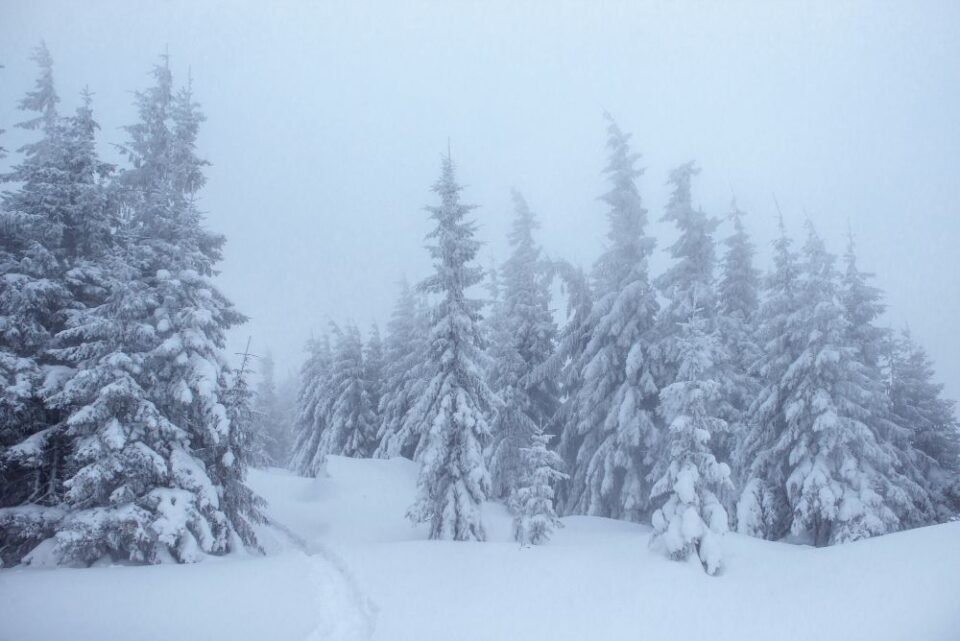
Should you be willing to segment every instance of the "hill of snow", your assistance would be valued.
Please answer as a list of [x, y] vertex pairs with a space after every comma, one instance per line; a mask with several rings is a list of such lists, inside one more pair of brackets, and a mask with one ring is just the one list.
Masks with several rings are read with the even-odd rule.
[[549, 545], [523, 549], [512, 541], [510, 517], [499, 504], [486, 505], [487, 543], [427, 542], [425, 529], [412, 527], [403, 516], [414, 496], [416, 467], [406, 460], [357, 460], [332, 457], [328, 463], [329, 478], [305, 479], [280, 470], [252, 471], [251, 484], [270, 501], [270, 514], [282, 527], [262, 531], [267, 556], [220, 558], [189, 566], [101, 567], [86, 569], [11, 569], [0, 571], [0, 640], [197, 640], [264, 641], [380, 639], [386, 641], [584, 640], [588, 639], [842, 641], [955, 641], [960, 638], [960, 523], [930, 527], [826, 549], [772, 543], [735, 535], [726, 536], [727, 569], [722, 577], [707, 577], [696, 563], [674, 563], [648, 550], [649, 527], [594, 517], [568, 517]]

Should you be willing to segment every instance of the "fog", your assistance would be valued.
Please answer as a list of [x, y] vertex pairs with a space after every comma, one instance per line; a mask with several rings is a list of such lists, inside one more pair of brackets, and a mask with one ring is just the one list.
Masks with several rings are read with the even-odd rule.
[[[250, 335], [255, 353], [273, 352], [284, 370], [297, 367], [304, 341], [329, 321], [386, 322], [402, 275], [416, 281], [430, 268], [422, 240], [429, 227], [424, 210], [448, 143], [481, 229], [484, 266], [503, 258], [512, 187], [521, 189], [541, 220], [540, 240], [549, 255], [589, 266], [602, 246], [606, 223], [602, 203], [605, 130], [602, 114], [607, 109], [633, 137], [646, 171], [640, 186], [653, 222], [662, 215], [668, 171], [691, 158], [703, 168], [695, 186], [696, 200], [711, 213], [723, 216], [735, 194], [766, 268], [779, 200], [790, 232], [800, 236], [805, 218], [812, 220], [835, 252], [843, 252], [848, 224], [856, 236], [861, 266], [876, 273], [889, 305], [887, 324], [909, 327], [933, 357], [950, 397], [960, 397], [960, 265], [955, 246], [960, 238], [956, 193], [960, 168], [960, 3], [596, 3], [118, 2], [5, 2], [0, 9], [0, 123], [8, 149], [24, 138], [11, 127], [22, 118], [14, 106], [35, 79], [28, 52], [43, 38], [51, 50], [64, 109], [72, 109], [84, 84], [93, 89], [104, 157], [117, 159], [112, 145], [126, 139], [121, 127], [135, 120], [131, 91], [148, 86], [150, 66], [168, 49], [176, 83], [191, 75], [208, 120], [201, 131], [200, 153], [212, 162], [201, 201], [211, 227], [229, 238], [219, 283], [251, 321], [230, 335], [230, 352], [238, 351]], [[663, 271], [672, 232], [655, 221], [649, 231], [659, 239], [653, 272]]]

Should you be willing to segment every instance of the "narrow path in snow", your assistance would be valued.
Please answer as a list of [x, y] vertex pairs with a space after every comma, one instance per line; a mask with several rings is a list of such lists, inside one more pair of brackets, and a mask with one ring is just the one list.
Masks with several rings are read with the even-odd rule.
[[[325, 612], [333, 615], [321, 620], [313, 631], [306, 637], [305, 641], [366, 641], [372, 638], [376, 627], [377, 607], [362, 591], [343, 559], [318, 541], [310, 541], [277, 520], [271, 520], [270, 526], [279, 531], [307, 556], [310, 564], [310, 582], [315, 591], [318, 612]], [[343, 599], [346, 594], [356, 606], [351, 609], [329, 613], [329, 604]], [[331, 567], [337, 572], [334, 576], [328, 571]]]

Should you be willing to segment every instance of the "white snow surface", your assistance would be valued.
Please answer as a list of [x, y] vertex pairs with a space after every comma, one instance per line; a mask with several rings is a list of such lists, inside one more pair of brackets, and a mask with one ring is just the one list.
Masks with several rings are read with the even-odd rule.
[[649, 640], [908, 641], [955, 641], [960, 638], [960, 522], [935, 526], [824, 549], [763, 541], [734, 534], [725, 535], [726, 568], [720, 577], [708, 577], [696, 561], [674, 563], [648, 547], [649, 527], [595, 517], [566, 517], [547, 545], [520, 548], [512, 539], [511, 518], [500, 504], [485, 505], [484, 516], [489, 542], [426, 541], [426, 526], [412, 527], [404, 516], [416, 493], [416, 466], [405, 460], [360, 460], [329, 457], [326, 478], [307, 479], [280, 470], [252, 471], [250, 482], [270, 503], [269, 514], [282, 526], [261, 531], [268, 555], [210, 558], [193, 565], [114, 566], [79, 569], [8, 569], [0, 571], [0, 640], [44, 640], [310, 641], [376, 639], [387, 641]]

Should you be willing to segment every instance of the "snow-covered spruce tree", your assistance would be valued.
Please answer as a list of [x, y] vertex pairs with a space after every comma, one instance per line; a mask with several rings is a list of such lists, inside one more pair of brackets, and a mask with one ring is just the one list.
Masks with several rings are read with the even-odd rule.
[[563, 527], [555, 512], [555, 484], [569, 477], [562, 471], [563, 462], [558, 454], [548, 449], [548, 444], [552, 436], [544, 433], [541, 427], [537, 426], [531, 436], [529, 447], [521, 448], [522, 473], [520, 482], [511, 499], [515, 513], [514, 524], [514, 536], [519, 543], [536, 545], [546, 543], [555, 528]]
[[503, 301], [503, 312], [515, 334], [516, 348], [525, 363], [525, 369], [520, 380], [530, 401], [529, 415], [539, 425], [547, 425], [554, 415], [558, 402], [558, 392], [553, 381], [544, 381], [537, 383], [527, 380], [528, 374], [547, 360], [554, 351], [557, 334], [557, 328], [550, 308], [549, 275], [548, 266], [533, 238], [533, 231], [540, 226], [523, 197], [516, 191], [514, 197], [516, 217], [508, 240], [513, 251], [502, 267]]
[[37, 85], [20, 104], [24, 110], [40, 114], [20, 126], [41, 131], [41, 139], [20, 149], [24, 157], [5, 178], [18, 184], [17, 190], [5, 193], [0, 208], [0, 383], [0, 507], [11, 506], [0, 515], [2, 526], [9, 534], [3, 557], [9, 562], [16, 562], [37, 543], [51, 534], [57, 510], [43, 510], [62, 502], [69, 446], [63, 421], [67, 409], [50, 402], [71, 372], [68, 362], [56, 351], [64, 342], [58, 335], [71, 315], [102, 302], [110, 273], [104, 264], [112, 243], [113, 210], [109, 206], [103, 182], [111, 168], [97, 159], [94, 140], [97, 127], [92, 115], [90, 93], [83, 92], [81, 105], [70, 118], [57, 116], [50, 55], [42, 45], [33, 56], [42, 69]]
[[[754, 266], [755, 249], [743, 224], [743, 213], [733, 201], [728, 218], [733, 226], [733, 233], [724, 240], [725, 250], [720, 262], [720, 275], [717, 287], [717, 327], [726, 355], [725, 365], [718, 379], [722, 386], [721, 418], [728, 422], [728, 430], [715, 436], [714, 450], [719, 459], [733, 463], [737, 445], [748, 431], [749, 407], [759, 392], [760, 378], [753, 368], [760, 358], [760, 349], [756, 336], [756, 320], [759, 304], [760, 274]], [[742, 478], [742, 471], [733, 466], [733, 479]]]
[[401, 456], [412, 460], [420, 442], [421, 426], [406, 420], [408, 413], [421, 394], [426, 383], [428, 320], [422, 302], [404, 278], [400, 284], [400, 294], [387, 327], [383, 373], [383, 382], [379, 407], [380, 424], [376, 456], [386, 458]]
[[483, 453], [489, 437], [488, 417], [496, 410], [497, 399], [486, 384], [485, 363], [479, 325], [480, 302], [467, 298], [467, 290], [482, 279], [482, 270], [472, 264], [480, 244], [474, 237], [475, 224], [465, 217], [474, 208], [460, 201], [461, 186], [456, 181], [453, 160], [448, 156], [443, 159], [441, 176], [432, 189], [440, 196], [440, 204], [426, 208], [437, 225], [427, 238], [433, 241], [428, 245], [436, 273], [421, 283], [421, 289], [438, 297], [432, 315], [428, 352], [430, 378], [404, 422], [422, 427], [418, 456], [421, 464], [417, 500], [407, 513], [413, 521], [429, 523], [431, 539], [484, 540], [486, 535], [481, 519], [480, 506], [489, 494], [490, 484]]
[[490, 294], [489, 315], [485, 318], [484, 329], [490, 366], [487, 371], [487, 382], [501, 401], [491, 423], [491, 438], [485, 453], [491, 480], [491, 496], [510, 499], [519, 485], [523, 470], [521, 449], [527, 446], [537, 425], [523, 408], [530, 403], [519, 384], [520, 376], [524, 369], [524, 361], [517, 348], [510, 320], [504, 312], [504, 304], [498, 270], [493, 266], [488, 273]]
[[743, 487], [736, 509], [736, 520], [738, 532], [778, 540], [790, 531], [790, 508], [783, 490], [785, 483], [773, 457], [757, 458], [757, 454], [785, 430], [784, 412], [785, 396], [781, 395], [780, 379], [801, 354], [804, 338], [797, 319], [802, 304], [799, 289], [799, 261], [781, 215], [779, 221], [779, 236], [774, 242], [774, 268], [764, 279], [765, 294], [757, 316], [757, 336], [762, 355], [755, 365], [762, 387], [747, 410], [746, 427], [734, 453], [734, 468], [742, 475], [739, 479]]
[[42, 43], [31, 56], [41, 70], [35, 86], [19, 103], [20, 110], [36, 115], [16, 126], [40, 132], [39, 139], [21, 148], [22, 159], [2, 180], [21, 184], [17, 191], [4, 193], [0, 212], [3, 222], [0, 244], [2, 277], [0, 293], [0, 378], [3, 388], [0, 398], [0, 443], [3, 447], [1, 507], [37, 502], [56, 503], [59, 489], [44, 472], [51, 467], [49, 441], [54, 431], [44, 405], [43, 389], [45, 351], [52, 345], [54, 335], [62, 323], [58, 313], [71, 306], [71, 296], [62, 279], [63, 271], [57, 255], [59, 209], [67, 183], [61, 176], [65, 160], [64, 129], [56, 108], [59, 100], [53, 83], [52, 58]]
[[292, 470], [304, 476], [316, 477], [323, 473], [325, 459], [324, 454], [320, 449], [320, 440], [328, 424], [331, 399], [330, 387], [332, 356], [328, 333], [324, 333], [320, 339], [311, 339], [307, 345], [308, 356], [300, 371], [300, 386], [297, 399], [296, 435], [290, 465]]
[[693, 312], [689, 321], [680, 326], [675, 345], [677, 359], [673, 382], [661, 389], [659, 410], [666, 424], [666, 432], [655, 474], [659, 476], [652, 489], [652, 498], [664, 501], [651, 517], [654, 530], [652, 543], [663, 548], [672, 559], [683, 560], [696, 553], [707, 574], [715, 574], [721, 569], [722, 551], [719, 537], [728, 530], [728, 516], [718, 497], [720, 490], [730, 484], [728, 464], [717, 461], [711, 449], [711, 437], [726, 428], [725, 421], [717, 416], [722, 387], [715, 377], [717, 360], [722, 352], [718, 337], [705, 331], [706, 322]]
[[533, 240], [533, 231], [538, 225], [523, 196], [514, 191], [515, 218], [509, 240], [512, 252], [502, 268], [501, 298], [492, 313], [489, 351], [492, 363], [489, 380], [502, 402], [493, 424], [489, 461], [494, 496], [509, 497], [517, 487], [521, 471], [521, 448], [528, 446], [534, 431], [552, 420], [558, 404], [558, 391], [555, 382], [546, 378], [533, 383], [530, 375], [552, 355], [557, 331], [549, 305], [548, 273], [539, 248]]
[[703, 332], [710, 333], [714, 330], [716, 296], [714, 287], [715, 243], [713, 234], [719, 222], [693, 206], [691, 190], [692, 178], [700, 172], [692, 161], [673, 169], [668, 182], [673, 188], [662, 221], [675, 223], [680, 236], [668, 250], [674, 262], [666, 272], [657, 278], [656, 283], [668, 303], [660, 312], [657, 346], [655, 350], [657, 374], [663, 385], [669, 385], [674, 379], [686, 349], [685, 342], [688, 338], [683, 326], [696, 316]]
[[673, 189], [663, 220], [677, 225], [679, 237], [669, 250], [675, 262], [657, 281], [667, 303], [661, 313], [658, 325], [658, 342], [654, 351], [661, 383], [659, 412], [665, 425], [652, 475], [656, 481], [651, 491], [651, 500], [663, 502], [653, 515], [654, 543], [662, 545], [671, 558], [683, 560], [695, 551], [709, 574], [719, 571], [721, 554], [717, 537], [728, 529], [727, 513], [717, 496], [729, 483], [729, 466], [717, 462], [712, 450], [714, 435], [726, 430], [727, 424], [721, 417], [721, 377], [726, 366], [726, 354], [717, 332], [715, 291], [714, 287], [715, 243], [712, 235], [719, 222], [693, 206], [690, 181], [699, 171], [693, 163], [687, 163], [672, 171], [669, 181]]
[[892, 336], [889, 330], [877, 326], [876, 322], [884, 310], [881, 291], [869, 283], [873, 275], [862, 272], [858, 266], [853, 236], [850, 232], [844, 260], [845, 267], [840, 283], [839, 294], [847, 324], [847, 342], [856, 353], [863, 370], [861, 398], [869, 417], [868, 421], [881, 443], [898, 462], [897, 469], [902, 475], [898, 486], [907, 496], [897, 503], [897, 515], [902, 525], [906, 527], [934, 522], [935, 502], [929, 491], [927, 470], [916, 467], [917, 457], [913, 456], [910, 441], [910, 427], [898, 425], [892, 418], [888, 388], [888, 374]]
[[65, 424], [73, 446], [64, 504], [69, 511], [46, 551], [61, 563], [90, 563], [104, 557], [141, 562], [194, 561], [206, 554], [222, 554], [256, 542], [250, 523], [261, 520], [259, 502], [244, 486], [243, 426], [231, 422], [230, 392], [232, 375], [222, 356], [225, 330], [245, 319], [211, 283], [224, 238], [206, 231], [193, 197], [204, 183], [203, 162], [195, 154], [196, 133], [202, 119], [189, 87], [175, 94], [167, 59], [153, 69], [154, 87], [135, 95], [141, 122], [126, 128], [131, 139], [124, 150], [133, 165], [118, 177], [125, 215], [111, 273], [116, 276], [105, 304], [73, 315], [62, 337], [73, 346], [62, 351], [76, 366], [76, 374], [55, 399], [59, 407], [72, 408]]
[[[260, 450], [259, 457], [264, 465], [284, 466], [291, 456], [293, 435], [290, 424], [279, 399], [275, 379], [275, 363], [271, 354], [267, 353], [260, 362], [258, 383], [254, 394], [252, 439]], [[257, 459], [253, 459], [252, 464], [257, 465]]]
[[370, 453], [371, 457], [379, 445], [379, 431], [381, 420], [379, 411], [380, 401], [383, 395], [384, 383], [384, 350], [381, 335], [378, 325], [374, 322], [369, 331], [369, 336], [363, 352], [364, 378], [366, 385], [366, 389], [374, 419], [374, 449]]
[[855, 540], [898, 529], [897, 511], [908, 498], [901, 486], [903, 481], [894, 468], [896, 463], [873, 429], [865, 368], [856, 349], [850, 345], [848, 327], [838, 295], [837, 277], [833, 259], [810, 224], [800, 277], [789, 283], [795, 304], [767, 322], [768, 343], [764, 370], [768, 383], [754, 404], [754, 433], [747, 442], [746, 459], [752, 460], [748, 480], [738, 507], [738, 527], [745, 532], [774, 539], [790, 534], [819, 546]]
[[330, 371], [330, 410], [326, 427], [320, 437], [319, 449], [322, 453], [360, 458], [370, 457], [376, 446], [377, 425], [376, 417], [369, 393], [369, 386], [364, 363], [362, 338], [356, 326], [348, 325], [345, 329], [336, 331], [336, 341]]
[[567, 513], [579, 513], [640, 521], [649, 516], [649, 485], [647, 479], [652, 462], [657, 392], [649, 357], [651, 336], [658, 307], [656, 295], [648, 280], [647, 262], [655, 244], [653, 239], [645, 235], [646, 216], [635, 181], [642, 172], [634, 167], [639, 155], [630, 152], [629, 137], [609, 117], [608, 144], [610, 158], [605, 171], [612, 185], [602, 199], [609, 207], [608, 246], [594, 267], [594, 301], [585, 323], [583, 350], [571, 355], [564, 378], [578, 383], [577, 387], [568, 391], [560, 447], [571, 475], [564, 508]]
[[222, 507], [242, 541], [264, 552], [257, 542], [254, 525], [267, 523], [264, 513], [266, 501], [251, 490], [244, 482], [250, 465], [263, 460], [263, 452], [255, 449], [254, 436], [254, 394], [249, 385], [248, 378], [251, 373], [251, 358], [248, 339], [247, 350], [243, 353], [239, 368], [228, 373], [228, 387], [224, 400], [230, 425], [229, 440], [222, 457], [215, 461], [221, 468], [216, 476], [224, 480], [220, 491]]
[[960, 512], [960, 423], [957, 419], [954, 402], [942, 397], [943, 385], [934, 382], [933, 365], [923, 348], [914, 342], [908, 331], [903, 331], [894, 343], [890, 364], [889, 398], [890, 402], [890, 420], [906, 434], [906, 442], [900, 444], [907, 474], [927, 491], [934, 511], [922, 522], [909, 525], [918, 525], [955, 518]]
[[296, 435], [299, 386], [299, 372], [289, 372], [277, 381], [276, 390], [281, 417], [287, 433], [287, 443], [286, 456], [279, 461], [277, 465], [289, 467], [293, 452]]
[[486, 373], [489, 386], [498, 396], [501, 403], [491, 421], [491, 437], [485, 455], [491, 480], [491, 496], [509, 499], [517, 487], [522, 468], [520, 449], [528, 444], [529, 438], [536, 426], [520, 408], [514, 397], [518, 377], [512, 376], [512, 384], [504, 379], [523, 369], [522, 359], [515, 347], [509, 320], [503, 311], [504, 307], [499, 269], [493, 262], [486, 273], [487, 280], [485, 284], [488, 291], [487, 312], [483, 320], [482, 331], [485, 338], [489, 365]]
[[[546, 381], [552, 382], [556, 387], [559, 399], [569, 396], [572, 390], [578, 389], [582, 383], [582, 373], [567, 365], [584, 352], [589, 338], [588, 325], [593, 303], [593, 296], [588, 277], [582, 269], [562, 260], [552, 260], [547, 265], [549, 280], [559, 279], [561, 293], [566, 297], [566, 310], [565, 319], [558, 331], [554, 350], [549, 357], [526, 376], [527, 385], [536, 385]], [[545, 432], [558, 436], [562, 434], [563, 428], [571, 419], [572, 404], [559, 401], [551, 421], [545, 427]], [[558, 504], [562, 504], [567, 485], [563, 484], [558, 488]]]

